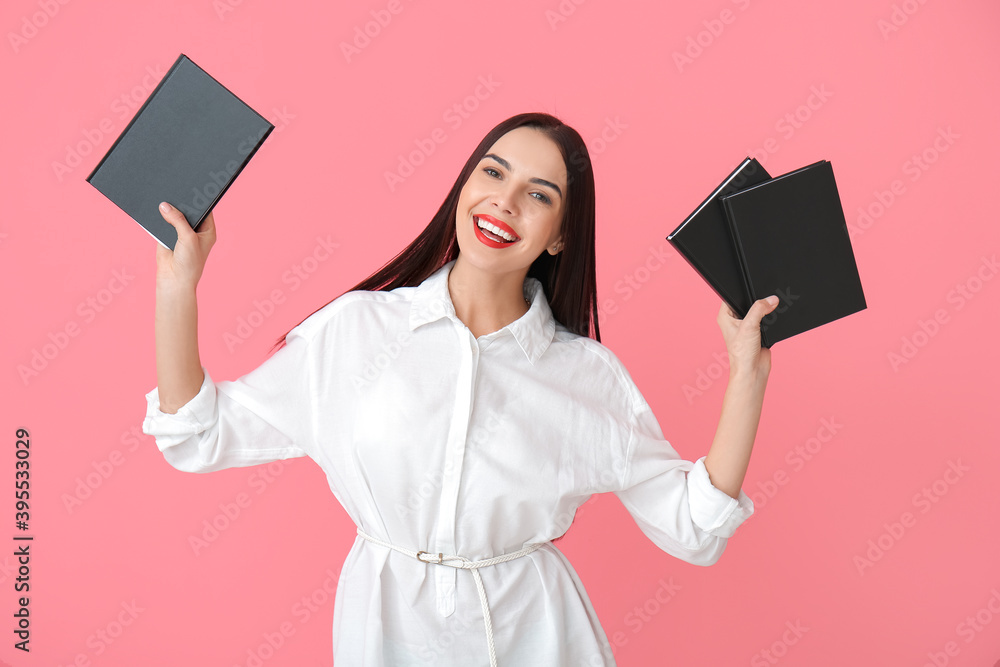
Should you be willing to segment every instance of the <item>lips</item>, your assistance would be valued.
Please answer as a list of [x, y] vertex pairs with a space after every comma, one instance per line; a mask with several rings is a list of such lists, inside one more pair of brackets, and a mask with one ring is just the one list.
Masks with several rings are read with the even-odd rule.
[[[472, 216], [474, 234], [480, 242], [489, 247], [499, 249], [515, 246], [520, 241], [520, 237], [510, 231], [510, 227], [503, 223], [497, 224], [498, 221], [490, 216]], [[487, 232], [478, 225], [479, 220], [505, 232], [514, 237], [514, 241], [498, 240], [502, 238], [492, 232]]]
[[480, 214], [473, 217], [479, 218], [479, 219], [492, 224], [513, 237], [515, 242], [521, 239], [516, 232], [509, 226], [505, 223], [487, 214]]

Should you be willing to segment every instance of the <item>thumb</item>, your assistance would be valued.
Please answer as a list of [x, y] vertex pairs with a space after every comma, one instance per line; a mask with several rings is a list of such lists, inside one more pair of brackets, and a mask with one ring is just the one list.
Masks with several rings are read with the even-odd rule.
[[779, 299], [775, 294], [762, 299], [760, 299], [754, 302], [744, 319], [744, 321], [756, 327], [759, 327], [761, 320], [767, 315], [776, 309], [779, 303]]
[[181, 211], [164, 201], [159, 204], [159, 210], [163, 218], [175, 228], [179, 239], [183, 238], [188, 234], [194, 235], [194, 233], [184, 215]]

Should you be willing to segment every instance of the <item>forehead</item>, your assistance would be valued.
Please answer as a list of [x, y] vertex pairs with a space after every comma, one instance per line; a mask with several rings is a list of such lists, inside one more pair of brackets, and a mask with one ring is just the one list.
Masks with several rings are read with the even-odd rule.
[[499, 138], [487, 152], [495, 154], [509, 162], [514, 173], [527, 178], [543, 178], [559, 185], [565, 191], [567, 172], [564, 160], [557, 144], [542, 132], [531, 127], [520, 127], [510, 131]]

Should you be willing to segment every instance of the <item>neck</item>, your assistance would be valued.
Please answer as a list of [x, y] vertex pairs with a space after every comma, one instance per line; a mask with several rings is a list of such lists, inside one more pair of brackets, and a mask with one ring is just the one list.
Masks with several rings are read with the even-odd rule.
[[463, 261], [460, 253], [449, 274], [448, 281], [449, 291], [457, 316], [477, 338], [501, 329], [524, 315], [529, 308], [524, 296], [523, 289], [527, 268], [507, 273], [496, 273], [487, 271]]

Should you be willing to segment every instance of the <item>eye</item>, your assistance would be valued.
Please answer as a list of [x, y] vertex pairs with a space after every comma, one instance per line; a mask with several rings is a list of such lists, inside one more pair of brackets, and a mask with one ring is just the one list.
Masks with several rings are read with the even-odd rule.
[[[529, 193], [531, 197], [545, 204], [551, 204], [552, 202], [549, 196], [542, 192]], [[482, 169], [483, 172], [488, 174], [494, 178], [502, 178], [502, 175], [496, 167], [488, 166]]]

